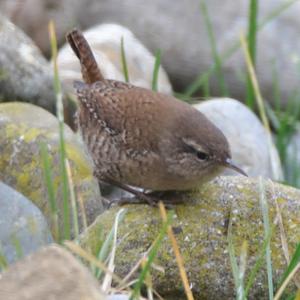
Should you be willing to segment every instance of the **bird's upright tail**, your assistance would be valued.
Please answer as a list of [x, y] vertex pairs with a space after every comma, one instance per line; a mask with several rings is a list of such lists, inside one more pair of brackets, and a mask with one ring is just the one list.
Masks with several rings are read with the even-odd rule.
[[67, 40], [74, 52], [80, 61], [83, 80], [89, 84], [93, 83], [97, 81], [103, 81], [104, 78], [96, 62], [95, 58], [89, 45], [82, 33], [78, 29], [74, 29], [65, 36]]

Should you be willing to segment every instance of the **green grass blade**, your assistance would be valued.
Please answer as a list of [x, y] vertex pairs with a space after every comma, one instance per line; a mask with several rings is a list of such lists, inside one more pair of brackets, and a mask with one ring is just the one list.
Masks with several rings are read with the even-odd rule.
[[256, 276], [259, 270], [262, 268], [265, 254], [266, 252], [266, 250], [270, 242], [272, 235], [273, 229], [273, 225], [268, 235], [269, 236], [266, 236], [261, 247], [260, 246], [260, 251], [258, 255], [258, 257], [255, 264], [252, 269], [248, 277], [248, 281], [246, 285], [245, 292], [245, 296], [246, 298], [256, 278]]
[[221, 92], [223, 96], [228, 96], [228, 90], [226, 85], [222, 68], [222, 61], [218, 53], [214, 34], [212, 26], [208, 12], [206, 2], [205, 0], [201, 0], [200, 3], [201, 11], [203, 16], [207, 31], [214, 60], [214, 63], [216, 67], [216, 73], [220, 87]]
[[283, 274], [278, 286], [281, 286], [284, 281], [293, 270], [300, 261], [300, 244], [299, 242], [294, 253], [287, 268]]
[[54, 240], [60, 242], [60, 238], [58, 220], [58, 212], [55, 194], [56, 194], [52, 178], [52, 172], [51, 168], [50, 157], [48, 153], [46, 144], [41, 142], [40, 146], [40, 150], [43, 167], [44, 176], [47, 189], [48, 199], [50, 206], [51, 217], [52, 223], [54, 229], [53, 232]]
[[8, 263], [6, 258], [2, 250], [1, 244], [0, 246], [0, 273], [8, 267]]
[[55, 195], [55, 190], [52, 179], [52, 175], [50, 159], [47, 149], [47, 147], [46, 143], [42, 142], [41, 144], [40, 142], [40, 147], [41, 157], [43, 165], [43, 169], [46, 183], [47, 191], [49, 197], [50, 207], [52, 213], [57, 213], [57, 207]]
[[[281, 297], [285, 291], [288, 285], [291, 281], [297, 272], [298, 272], [300, 268], [300, 264], [299, 262], [289, 275], [279, 288], [277, 291], [275, 297], [274, 295], [274, 300], [279, 300], [283, 298]], [[298, 288], [297, 297], [298, 295], [297, 299], [299, 299], [300, 294], [300, 290]]]
[[293, 294], [286, 296], [287, 297], [283, 300], [296, 300], [300, 298], [296, 298], [296, 294]]
[[[256, 58], [256, 46], [257, 24], [257, 15], [258, 11], [257, 0], [250, 0], [249, 10], [248, 25], [248, 49], [253, 66], [255, 66]], [[247, 77], [247, 85], [246, 102], [248, 106], [252, 109], [254, 108], [255, 100], [255, 94], [251, 79], [249, 75]]]
[[207, 81], [207, 78], [210, 78], [211, 76], [215, 71], [215, 65], [214, 65], [210, 67], [208, 71], [205, 72], [200, 75], [185, 89], [184, 94], [185, 96], [190, 97], [202, 87], [205, 82], [206, 85]]
[[125, 51], [124, 46], [124, 39], [125, 38], [121, 37], [121, 56], [122, 66], [125, 82], [129, 83], [129, 76], [127, 63]]
[[73, 221], [74, 234], [75, 242], [77, 242], [79, 237], [79, 219], [78, 214], [77, 201], [76, 199], [74, 185], [71, 170], [70, 164], [68, 159], [65, 160], [67, 173], [68, 179], [68, 185], [70, 194], [71, 208], [72, 213]]
[[280, 88], [280, 84], [278, 75], [278, 71], [275, 66], [275, 62], [273, 62], [272, 65], [272, 83], [273, 89], [272, 87], [273, 93], [274, 104], [274, 108], [277, 113], [281, 111], [281, 103], [282, 103], [281, 99]]
[[19, 239], [16, 234], [13, 234], [11, 237], [11, 241], [14, 246], [14, 247], [16, 251], [16, 257], [19, 259], [21, 259], [24, 255], [21, 243]]
[[67, 174], [65, 162], [66, 160], [66, 153], [64, 139], [64, 127], [63, 123], [60, 123], [59, 129], [60, 135], [60, 157], [62, 181], [63, 191], [63, 209], [64, 231], [64, 239], [70, 240], [71, 238], [70, 214], [69, 205], [69, 191]]
[[155, 60], [153, 72], [152, 83], [152, 89], [153, 91], [157, 91], [158, 89], [158, 80], [159, 70], [161, 62], [161, 51], [162, 50], [158, 49], [155, 54]]
[[211, 77], [207, 76], [205, 78], [204, 76], [203, 85], [203, 95], [205, 98], [209, 98], [210, 96], [210, 78]]
[[247, 255], [248, 245], [247, 241], [243, 241], [242, 248], [241, 246], [240, 260], [239, 271], [239, 275], [240, 287], [238, 291], [239, 299], [241, 300], [245, 299], [245, 298], [244, 279], [246, 271], [247, 261]]
[[[262, 177], [260, 177], [259, 180], [260, 200], [261, 209], [263, 217], [264, 231], [264, 235], [265, 239], [271, 234], [271, 230], [269, 220], [269, 213], [268, 204], [265, 195], [265, 187], [263, 183]], [[274, 291], [272, 277], [272, 262], [271, 258], [270, 239], [268, 243], [266, 246], [266, 250], [265, 255], [266, 253], [266, 263], [267, 269], [268, 283], [269, 295], [269, 299], [272, 300], [274, 295]]]
[[257, 19], [258, 9], [257, 0], [250, 0], [248, 27], [248, 46], [251, 59], [253, 63], [254, 65], [256, 61], [256, 45], [257, 25]]
[[[97, 257], [98, 259], [99, 260], [103, 262], [105, 261], [109, 253], [110, 248], [112, 243], [114, 231], [114, 228], [112, 228], [107, 236], [100, 249], [99, 250]], [[95, 268], [94, 273], [96, 278], [99, 279], [102, 274], [102, 270], [98, 268]]]
[[245, 296], [247, 296], [255, 280], [255, 278], [259, 270], [262, 268], [263, 264], [264, 257], [266, 250], [268, 244], [271, 237], [269, 236], [268, 238], [264, 240], [262, 247], [257, 260], [254, 266], [251, 271], [250, 275], [249, 275], [245, 290]]
[[49, 31], [51, 47], [52, 58], [54, 71], [54, 87], [56, 98], [57, 115], [59, 122], [59, 142], [60, 162], [62, 181], [63, 207], [64, 234], [64, 239], [70, 240], [71, 238], [70, 213], [69, 206], [69, 189], [67, 172], [66, 167], [66, 152], [64, 138], [64, 119], [63, 108], [62, 93], [61, 86], [59, 78], [57, 62], [57, 43], [54, 25], [54, 23], [50, 21], [49, 26]]
[[171, 223], [173, 218], [174, 212], [170, 211], [167, 217], [167, 221], [163, 223], [157, 238], [156, 239], [151, 249], [147, 258], [147, 260], [143, 269], [137, 281], [134, 286], [134, 289], [130, 297], [130, 300], [138, 299], [140, 292], [142, 286], [147, 275], [150, 270], [151, 265], [158, 252], [160, 246], [163, 240], [163, 239], [166, 235], [168, 227]]
[[259, 25], [259, 29], [261, 29], [266, 25], [277, 17], [284, 11], [294, 4], [295, 3], [299, 1], [300, 0], [288, 0], [278, 5], [275, 9], [271, 11], [271, 13], [266, 16], [260, 23]]
[[277, 114], [276, 113], [273, 109], [271, 105], [266, 101], [263, 103], [265, 104], [266, 114], [268, 118], [270, 121], [271, 127], [275, 129], [276, 133], [279, 128], [280, 126], [280, 121]]

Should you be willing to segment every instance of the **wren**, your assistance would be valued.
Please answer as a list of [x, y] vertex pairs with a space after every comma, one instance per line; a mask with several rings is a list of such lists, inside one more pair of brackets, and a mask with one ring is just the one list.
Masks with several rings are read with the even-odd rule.
[[193, 189], [210, 180], [222, 172], [223, 168], [231, 168], [244, 175], [247, 175], [231, 161], [231, 153], [227, 139], [219, 129], [200, 112], [191, 106], [171, 96], [166, 95], [126, 83], [104, 78], [97, 64], [89, 45], [80, 31], [74, 30], [65, 36], [70, 45], [80, 62], [84, 82], [75, 81], [74, 85], [79, 103], [78, 122], [83, 139], [94, 162], [94, 174], [101, 181], [112, 184], [130, 192], [147, 202], [152, 202], [146, 194], [138, 191], [131, 187], [141, 188], [152, 191], [187, 190]]

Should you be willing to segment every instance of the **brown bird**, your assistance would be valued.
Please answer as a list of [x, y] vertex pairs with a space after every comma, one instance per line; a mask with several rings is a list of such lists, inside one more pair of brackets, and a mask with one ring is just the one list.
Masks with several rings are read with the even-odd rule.
[[152, 199], [147, 195], [132, 188], [137, 187], [154, 191], [185, 190], [194, 189], [218, 175], [225, 168], [231, 168], [242, 174], [246, 175], [243, 171], [232, 163], [229, 145], [223, 133], [201, 113], [191, 106], [173, 97], [118, 81], [104, 79], [87, 42], [81, 32], [76, 29], [67, 34], [67, 40], [80, 62], [84, 82], [75, 81], [74, 85], [79, 102], [78, 122], [85, 143], [93, 159], [95, 176], [101, 181], [115, 185], [134, 194], [143, 200], [152, 203]]

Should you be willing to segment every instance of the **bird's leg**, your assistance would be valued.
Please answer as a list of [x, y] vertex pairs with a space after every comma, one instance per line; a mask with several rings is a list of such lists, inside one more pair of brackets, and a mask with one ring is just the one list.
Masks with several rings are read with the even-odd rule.
[[[127, 185], [117, 182], [113, 180], [106, 180], [106, 183], [116, 186], [128, 192], [133, 194], [136, 198], [131, 198], [125, 197], [120, 199], [116, 201], [112, 201], [111, 204], [115, 203], [119, 205], [132, 204], [147, 204], [153, 207], [157, 207], [160, 200], [165, 205], [166, 209], [174, 209], [175, 205], [187, 203], [186, 202], [184, 198], [173, 195], [167, 192], [141, 192], [134, 189]], [[169, 195], [169, 197], [165, 196]]]
[[121, 205], [128, 204], [148, 204], [151, 206], [157, 206], [159, 199], [147, 195], [143, 192], [138, 191], [131, 187], [127, 185], [118, 182], [111, 179], [105, 179], [104, 182], [115, 186], [120, 188], [132, 194], [136, 197], [136, 199], [132, 198], [122, 198], [116, 202]]

